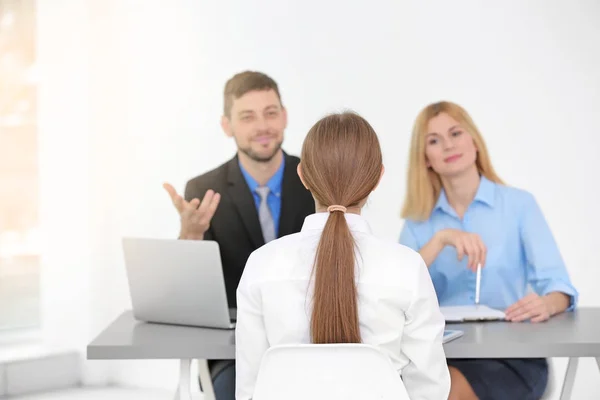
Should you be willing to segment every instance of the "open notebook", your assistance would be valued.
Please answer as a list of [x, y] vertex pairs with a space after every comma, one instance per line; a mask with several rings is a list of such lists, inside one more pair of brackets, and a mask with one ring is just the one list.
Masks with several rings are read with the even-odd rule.
[[444, 317], [446, 322], [463, 322], [482, 321], [505, 320], [505, 312], [483, 305], [470, 305], [466, 306], [449, 306], [439, 307]]

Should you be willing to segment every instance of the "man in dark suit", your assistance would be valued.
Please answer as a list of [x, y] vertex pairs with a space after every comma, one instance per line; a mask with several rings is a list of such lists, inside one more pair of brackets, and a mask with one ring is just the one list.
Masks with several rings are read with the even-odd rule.
[[[180, 239], [195, 240], [213, 240], [219, 243], [229, 307], [236, 307], [236, 290], [248, 257], [255, 250], [270, 240], [300, 231], [306, 216], [315, 212], [315, 205], [311, 194], [302, 184], [296, 172], [299, 158], [286, 154], [281, 148], [287, 121], [287, 112], [282, 103], [278, 87], [275, 81], [263, 73], [247, 71], [235, 75], [226, 83], [224, 93], [224, 113], [220, 123], [227, 136], [235, 138], [238, 151], [234, 158], [213, 170], [188, 181], [183, 199], [169, 183], [164, 185], [180, 215], [181, 221]], [[235, 400], [235, 365], [233, 361], [214, 361], [209, 362], [217, 400]]]

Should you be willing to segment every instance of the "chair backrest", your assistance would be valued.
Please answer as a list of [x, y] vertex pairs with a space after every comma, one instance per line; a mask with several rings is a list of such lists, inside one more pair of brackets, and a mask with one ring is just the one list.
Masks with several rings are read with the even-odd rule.
[[381, 400], [410, 400], [397, 370], [393, 366], [389, 357], [375, 347], [362, 344], [305, 344], [303, 345], [283, 345], [270, 348], [263, 357], [257, 379], [253, 400], [307, 400], [329, 400], [333, 399], [356, 400], [376, 399]]
[[548, 382], [544, 394], [540, 400], [555, 400], [559, 398], [561, 389], [562, 389], [562, 385], [556, 385], [555, 380], [561, 380], [556, 375], [556, 370], [555, 361], [552, 357], [547, 359], [548, 365]]

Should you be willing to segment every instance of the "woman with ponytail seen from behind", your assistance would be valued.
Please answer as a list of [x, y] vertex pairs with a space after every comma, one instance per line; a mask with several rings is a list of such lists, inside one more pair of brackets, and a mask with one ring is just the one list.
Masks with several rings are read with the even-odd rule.
[[442, 344], [444, 322], [426, 265], [418, 253], [405, 246], [376, 238], [360, 213], [370, 194], [376, 188], [384, 171], [381, 150], [376, 133], [365, 119], [353, 113], [327, 115], [313, 126], [304, 141], [298, 173], [302, 181], [315, 199], [316, 213], [306, 217], [301, 231], [269, 242], [250, 255], [237, 290], [236, 361], [236, 399], [251, 400], [262, 357], [269, 347], [284, 344], [363, 343], [375, 346], [388, 355], [401, 376], [411, 400], [444, 400], [449, 397], [450, 379]]

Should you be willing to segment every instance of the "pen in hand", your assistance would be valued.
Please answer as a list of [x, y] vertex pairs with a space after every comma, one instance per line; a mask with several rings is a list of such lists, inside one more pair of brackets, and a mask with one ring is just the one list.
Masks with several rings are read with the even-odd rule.
[[481, 264], [478, 264], [477, 266], [476, 277], [476, 284], [475, 303], [477, 305], [479, 305], [480, 297], [480, 292], [481, 272]]

